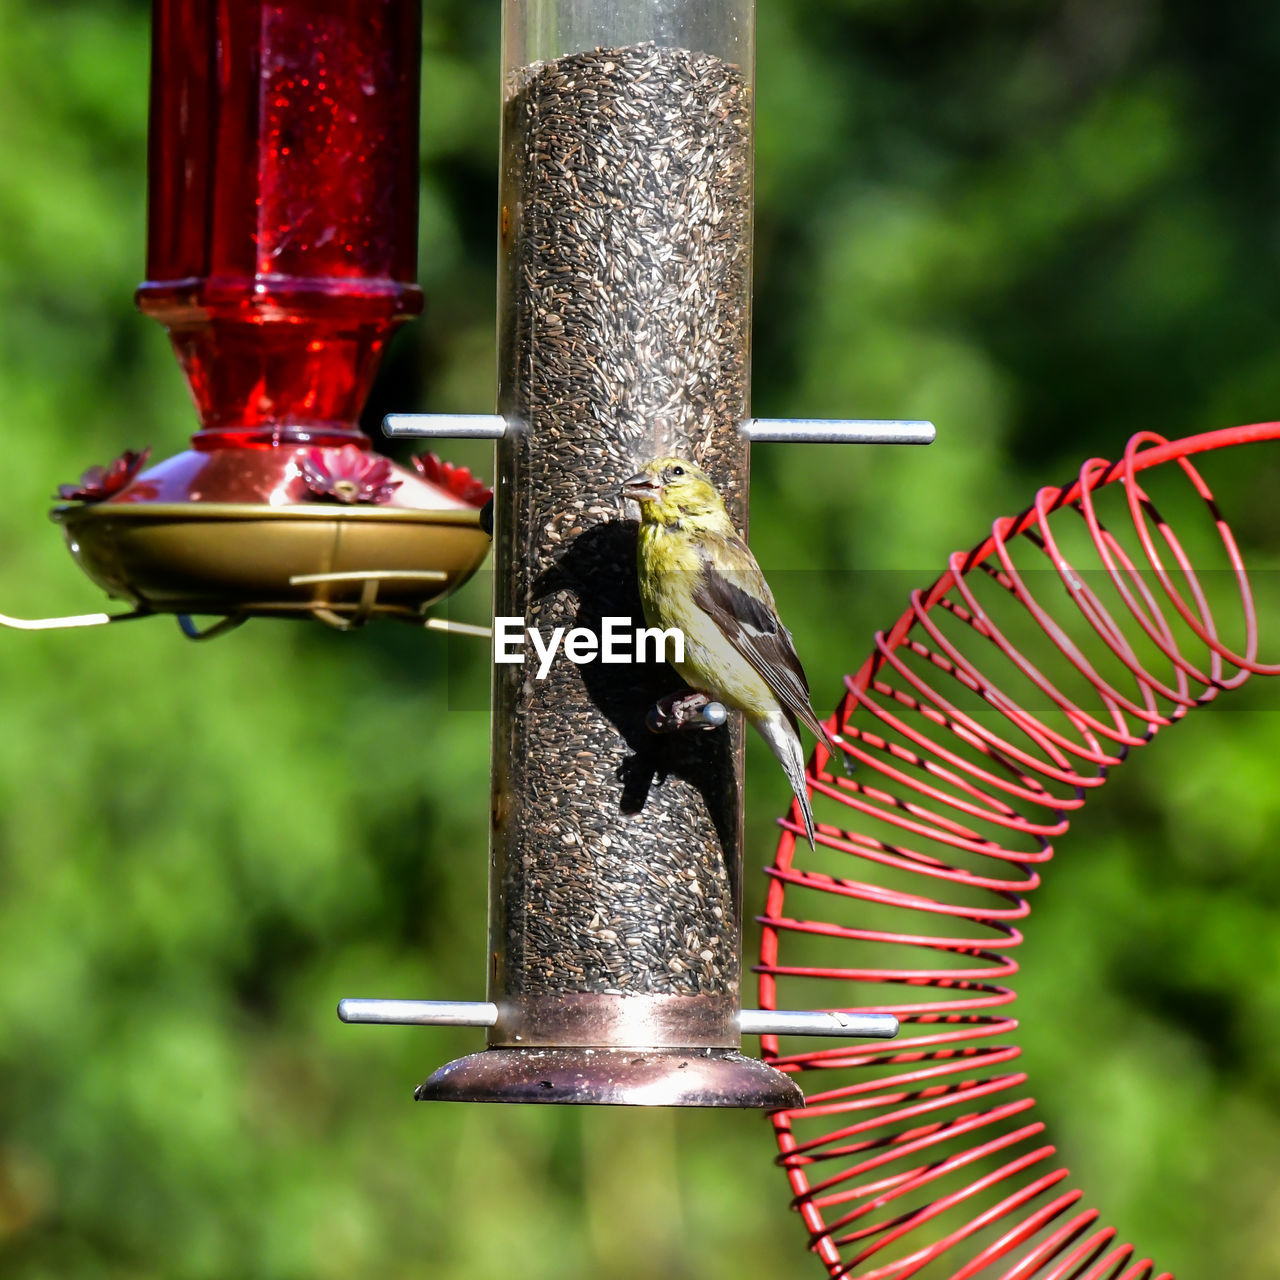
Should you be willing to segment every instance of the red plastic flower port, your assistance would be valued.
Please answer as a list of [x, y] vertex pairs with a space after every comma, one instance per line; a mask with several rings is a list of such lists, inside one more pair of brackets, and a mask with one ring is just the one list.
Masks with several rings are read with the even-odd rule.
[[378, 504], [387, 502], [402, 483], [392, 479], [392, 464], [385, 458], [366, 452], [355, 445], [345, 445], [338, 449], [312, 448], [307, 451], [300, 464], [301, 476], [310, 492], [318, 498], [329, 499], [345, 504], [369, 503]]
[[85, 470], [77, 483], [58, 485], [57, 497], [63, 501], [97, 502], [105, 500], [126, 488], [145, 465], [150, 455], [150, 447], [140, 451], [126, 450], [121, 456], [105, 466], [93, 466]]
[[412, 459], [414, 469], [428, 481], [444, 489], [455, 497], [469, 505], [479, 508], [483, 507], [493, 496], [492, 490], [470, 473], [469, 469], [443, 461], [434, 454], [429, 453]]

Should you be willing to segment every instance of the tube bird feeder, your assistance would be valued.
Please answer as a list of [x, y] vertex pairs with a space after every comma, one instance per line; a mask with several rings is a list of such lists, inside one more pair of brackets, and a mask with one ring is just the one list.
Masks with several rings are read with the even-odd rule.
[[[499, 229], [499, 414], [490, 419], [395, 419], [391, 431], [406, 435], [490, 434], [497, 440], [495, 615], [544, 634], [585, 628], [599, 643], [610, 624], [625, 631], [645, 626], [636, 583], [636, 523], [620, 495], [624, 483], [647, 459], [689, 457], [711, 475], [739, 528], [746, 526], [750, 436], [771, 433], [749, 416], [754, 134], [754, 0], [504, 0], [503, 123]], [[655, 735], [646, 726], [649, 711], [680, 682], [664, 661], [577, 665], [560, 659], [543, 674], [528, 665], [496, 664], [493, 691], [489, 1000], [475, 1005], [351, 1000], [339, 1007], [346, 1021], [486, 1025], [489, 1047], [437, 1070], [416, 1092], [421, 1100], [784, 1107], [801, 1104], [793, 1080], [741, 1052], [741, 1034], [775, 1032], [787, 1016], [741, 1009], [743, 723], [736, 713], [715, 731]], [[895, 1035], [894, 1018], [849, 1019], [818, 1014], [802, 1024], [819, 1034]], [[933, 436], [929, 424], [894, 424], [900, 436], [923, 442]]]
[[[672, 455], [696, 457], [718, 484], [739, 524], [745, 519], [748, 449], [735, 427], [746, 416], [751, 264], [753, 0], [707, 5], [600, 2], [568, 6], [512, 0], [504, 6], [504, 85], [500, 231], [500, 413], [516, 426], [498, 446], [496, 617], [518, 617], [543, 632], [583, 626], [598, 633], [606, 616], [644, 626], [635, 583], [635, 524], [621, 520], [619, 489], [641, 460]], [[529, 1094], [598, 1100], [737, 1100], [779, 1106], [796, 1091], [789, 1078], [739, 1053], [742, 725], [681, 740], [653, 740], [643, 725], [650, 706], [677, 683], [665, 665], [578, 668], [560, 661], [541, 682], [515, 664], [494, 667], [491, 991], [500, 1012], [486, 1052], [445, 1069], [421, 1088], [422, 1097]]]
[[416, 278], [421, 0], [154, 0], [147, 276], [137, 295], [141, 310], [165, 326], [186, 377], [201, 421], [188, 450], [146, 470], [146, 454], [132, 454], [61, 489], [65, 502], [53, 511], [80, 566], [110, 594], [145, 612], [222, 615], [236, 622], [252, 616], [312, 616], [344, 629], [378, 613], [420, 621], [423, 609], [460, 585], [483, 561], [490, 543], [480, 517], [488, 491], [429, 457], [413, 471], [372, 454], [357, 421], [390, 335], [423, 306]]

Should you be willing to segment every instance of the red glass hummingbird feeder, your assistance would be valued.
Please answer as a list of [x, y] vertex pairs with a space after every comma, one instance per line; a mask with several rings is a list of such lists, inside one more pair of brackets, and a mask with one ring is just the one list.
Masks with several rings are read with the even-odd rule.
[[481, 523], [488, 492], [467, 474], [440, 465], [403, 468], [373, 453], [357, 422], [390, 335], [423, 306], [416, 275], [421, 0], [219, 0], [209, 5], [157, 0], [154, 9], [147, 280], [138, 291], [138, 306], [165, 326], [188, 381], [201, 423], [188, 450], [147, 469], [135, 453], [60, 490], [68, 502], [53, 510], [79, 563], [100, 586], [139, 610], [229, 617], [311, 615], [343, 628], [380, 613], [419, 621], [423, 609], [466, 581], [487, 555], [489, 539]]

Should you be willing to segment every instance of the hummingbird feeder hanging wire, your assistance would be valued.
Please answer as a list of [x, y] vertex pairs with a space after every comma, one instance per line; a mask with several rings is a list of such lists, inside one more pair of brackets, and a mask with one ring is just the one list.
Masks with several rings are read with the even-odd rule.
[[[1056, 1159], [1016, 1061], [1012, 948], [1020, 943], [1029, 898], [1070, 819], [1133, 747], [1255, 674], [1280, 674], [1280, 666], [1259, 662], [1256, 598], [1235, 537], [1190, 457], [1230, 446], [1280, 439], [1280, 423], [1265, 423], [1170, 440], [1146, 431], [1131, 438], [1120, 461], [1087, 460], [1073, 484], [1042, 489], [1021, 516], [996, 520], [990, 537], [969, 553], [955, 553], [933, 587], [912, 593], [910, 606], [851, 678], [832, 721], [857, 769], [846, 778], [820, 747], [809, 762], [809, 790], [845, 806], [844, 828], [820, 822], [818, 851], [810, 853], [793, 805], [770, 868], [760, 966], [760, 1005], [776, 1008], [779, 982], [823, 992], [822, 1006], [894, 1015], [903, 1022], [903, 1037], [887, 1048], [862, 1045], [784, 1052], [775, 1036], [764, 1040], [765, 1059], [800, 1080], [808, 1106], [772, 1116], [783, 1166], [815, 1252], [832, 1277], [902, 1280], [919, 1274], [961, 1280], [1172, 1280], [1104, 1225]], [[1238, 602], [1242, 653], [1225, 642], [1209, 602], [1207, 580], [1139, 480], [1155, 469], [1179, 468], [1213, 520]], [[1111, 483], [1122, 487], [1124, 536], [1111, 533], [1094, 498]], [[1053, 676], [1028, 654], [1047, 641], [1065, 665]], [[1034, 594], [1014, 551], [1055, 589]], [[1070, 562], [1063, 548], [1080, 546], [1069, 513], [1083, 521], [1086, 554]], [[882, 1003], [870, 989], [910, 988], [910, 998]], [[883, 949], [916, 958], [885, 967]]]

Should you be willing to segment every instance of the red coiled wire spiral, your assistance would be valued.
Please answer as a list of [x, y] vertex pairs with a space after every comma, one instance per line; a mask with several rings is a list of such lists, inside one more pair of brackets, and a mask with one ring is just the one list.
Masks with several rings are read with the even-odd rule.
[[[1022, 515], [997, 520], [988, 539], [968, 554], [956, 553], [931, 589], [912, 593], [910, 606], [853, 678], [831, 722], [856, 770], [840, 777], [824, 747], [810, 761], [809, 784], [819, 810], [819, 846], [811, 854], [793, 805], [771, 867], [759, 971], [761, 1006], [778, 1008], [778, 984], [790, 984], [785, 1005], [893, 1013], [903, 1022], [903, 1036], [889, 1048], [857, 1045], [782, 1053], [775, 1038], [764, 1041], [768, 1060], [800, 1077], [808, 1107], [772, 1118], [784, 1166], [814, 1250], [833, 1277], [898, 1280], [923, 1274], [955, 1280], [1152, 1280], [1157, 1272], [1069, 1188], [1016, 1066], [1011, 981], [1029, 894], [1074, 813], [1134, 746], [1253, 675], [1280, 671], [1259, 661], [1255, 595], [1234, 537], [1190, 456], [1228, 446], [1280, 438], [1280, 422], [1168, 441], [1148, 432], [1133, 437], [1119, 462], [1090, 459], [1068, 487], [1042, 489]], [[1224, 613], [1211, 608], [1207, 578], [1138, 479], [1156, 467], [1179, 468], [1210, 515], [1229, 587], [1235, 648], [1223, 637]], [[1100, 490], [1114, 483], [1123, 494], [1116, 533], [1103, 521]], [[867, 983], [887, 989], [889, 997], [859, 1000]], [[839, 802], [840, 826], [820, 821]], [[1055, 654], [1053, 675], [1040, 666], [1045, 651]]]

